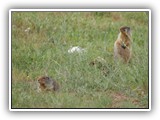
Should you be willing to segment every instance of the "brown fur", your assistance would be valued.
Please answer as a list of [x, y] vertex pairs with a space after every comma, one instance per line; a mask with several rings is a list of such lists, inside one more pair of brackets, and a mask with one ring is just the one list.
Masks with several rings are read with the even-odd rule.
[[122, 62], [128, 63], [130, 61], [132, 53], [132, 43], [131, 34], [130, 27], [128, 27], [124, 26], [120, 28], [120, 32], [117, 39], [114, 44], [114, 56], [115, 60], [120, 59], [124, 61]]
[[59, 90], [59, 85], [56, 81], [51, 79], [50, 77], [42, 76], [43, 77], [39, 77], [38, 80], [39, 85], [39, 89], [43, 91], [44, 90], [51, 91], [55, 91]]

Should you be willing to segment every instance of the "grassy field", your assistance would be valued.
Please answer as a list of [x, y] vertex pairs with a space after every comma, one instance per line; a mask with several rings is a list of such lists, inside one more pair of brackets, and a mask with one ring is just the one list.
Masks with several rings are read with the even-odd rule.
[[[148, 56], [148, 14], [145, 12], [12, 12], [12, 80], [12, 108], [148, 108]], [[133, 56], [131, 61], [129, 64], [115, 63], [113, 57], [113, 46], [119, 32], [119, 26], [130, 26], [132, 30], [133, 40]], [[51, 93], [53, 92], [37, 92], [37, 77], [44, 75], [49, 76], [57, 80], [61, 87], [59, 92]], [[106, 60], [107, 75], [102, 74], [102, 71], [97, 67], [89, 65], [91, 62], [98, 57], [98, 56]], [[86, 49], [86, 52], [69, 54], [68, 49], [72, 46], [79, 46]]]

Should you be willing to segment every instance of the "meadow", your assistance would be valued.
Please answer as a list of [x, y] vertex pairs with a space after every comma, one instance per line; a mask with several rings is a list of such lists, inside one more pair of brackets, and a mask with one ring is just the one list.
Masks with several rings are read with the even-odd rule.
[[[11, 25], [12, 32], [11, 36], [12, 68], [11, 70], [12, 74], [11, 86], [12, 94], [11, 100], [12, 108], [148, 108], [149, 97], [148, 90], [149, 72], [148, 33], [148, 12], [22, 12], [12, 12]], [[132, 30], [133, 46], [133, 56], [129, 64], [117, 63], [114, 62], [113, 51], [114, 42], [116, 40], [121, 26], [130, 26]], [[57, 80], [60, 85], [60, 91], [54, 93], [52, 92], [37, 92], [37, 77], [44, 75], [49, 76]], [[108, 71], [107, 75], [104, 75], [99, 68], [90, 65], [90, 62], [97, 58], [98, 56], [106, 60], [106, 64], [105, 65]], [[85, 49], [86, 51], [82, 53], [68, 53], [68, 49], [72, 46], [79, 46]]]

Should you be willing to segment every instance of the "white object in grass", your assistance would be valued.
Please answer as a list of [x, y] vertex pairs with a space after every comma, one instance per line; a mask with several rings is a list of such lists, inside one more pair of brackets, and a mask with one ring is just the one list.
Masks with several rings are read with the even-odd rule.
[[29, 27], [23, 31], [27, 32], [25, 33], [29, 33], [30, 31], [30, 27]]
[[76, 53], [74, 52], [80, 53], [85, 52], [85, 49], [78, 46], [73, 46], [75, 47], [71, 47], [68, 51], [68, 53]]

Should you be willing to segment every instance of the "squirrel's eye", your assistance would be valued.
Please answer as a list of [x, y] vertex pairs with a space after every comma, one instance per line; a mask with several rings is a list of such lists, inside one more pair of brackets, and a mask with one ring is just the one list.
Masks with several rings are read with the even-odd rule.
[[128, 32], [127, 28], [126, 30], [125, 28], [125, 32]]

